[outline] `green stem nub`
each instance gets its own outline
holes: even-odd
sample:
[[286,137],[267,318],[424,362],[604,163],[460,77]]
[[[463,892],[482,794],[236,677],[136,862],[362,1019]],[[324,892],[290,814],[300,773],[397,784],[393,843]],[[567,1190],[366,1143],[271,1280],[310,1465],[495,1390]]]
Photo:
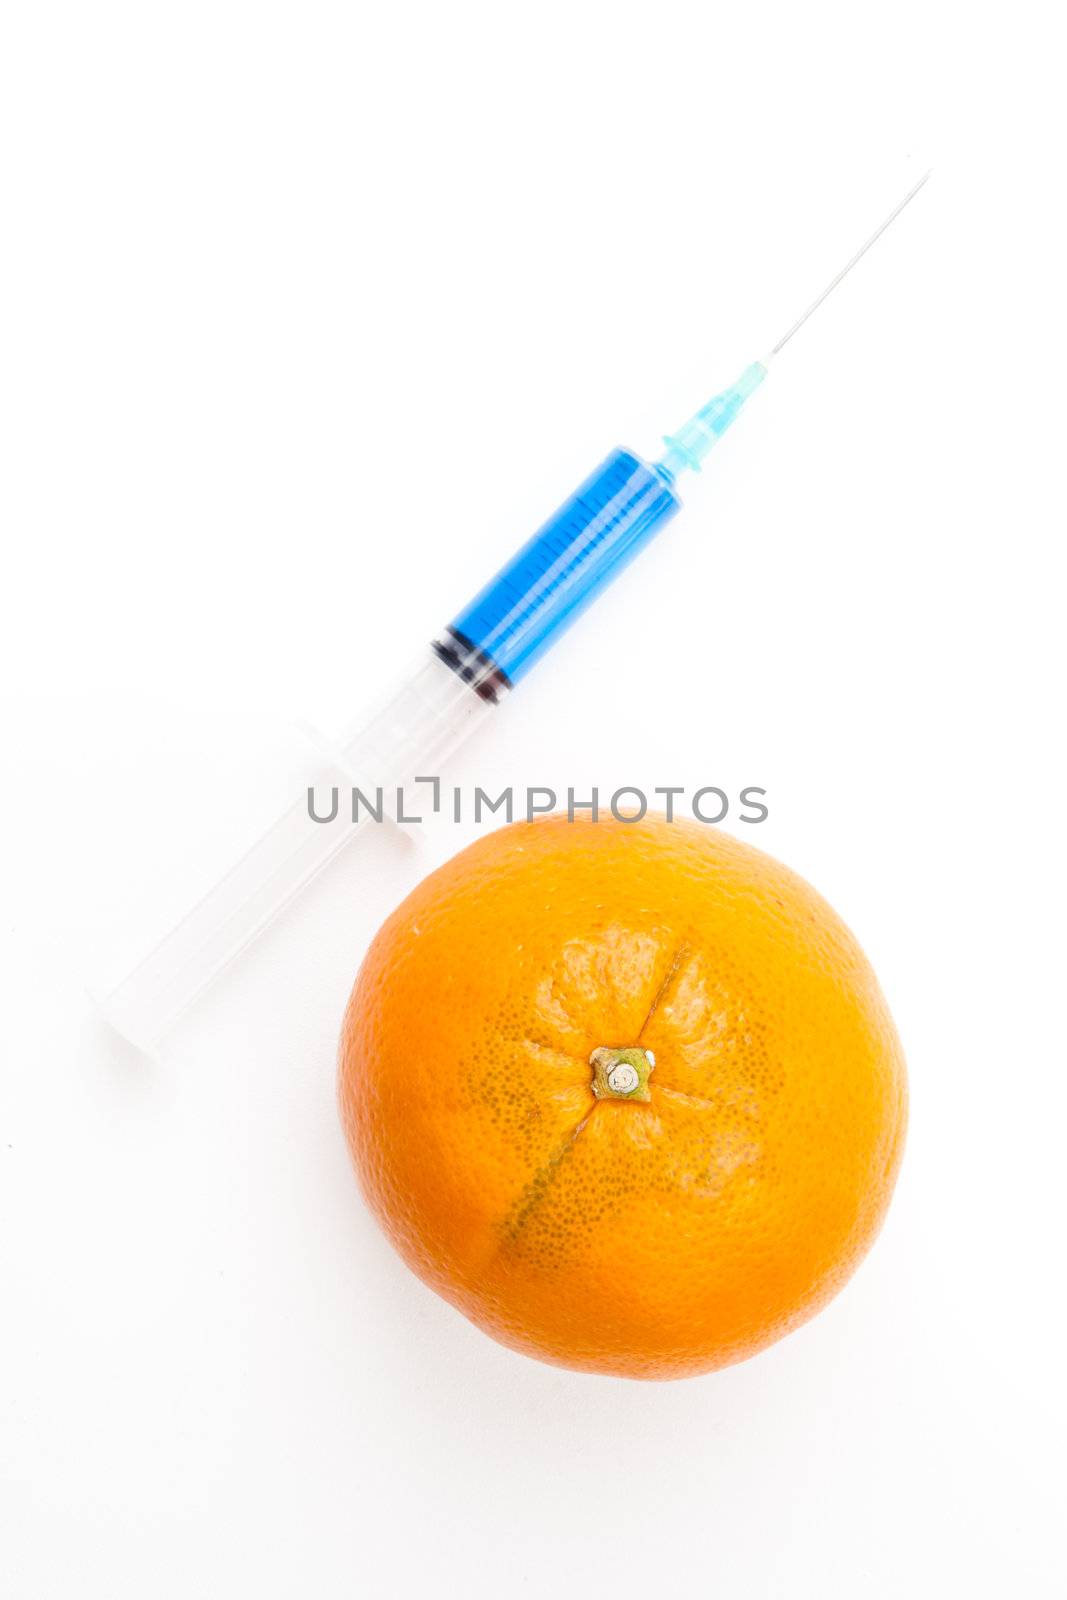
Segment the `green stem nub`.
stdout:
[[648,1077],[655,1063],[653,1052],[636,1047],[630,1048],[601,1047],[594,1050],[589,1059],[594,1070],[592,1086],[596,1098],[649,1102],[651,1097],[648,1085]]

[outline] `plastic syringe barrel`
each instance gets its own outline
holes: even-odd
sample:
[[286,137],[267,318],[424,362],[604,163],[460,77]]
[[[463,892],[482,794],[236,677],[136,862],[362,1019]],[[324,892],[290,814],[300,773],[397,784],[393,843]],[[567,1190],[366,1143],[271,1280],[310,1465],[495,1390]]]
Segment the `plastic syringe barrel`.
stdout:
[[[423,775],[431,775],[582,609],[680,507],[667,472],[648,465],[626,450],[616,450],[456,618],[415,673],[376,716],[344,737],[334,753],[332,780],[342,775],[369,793],[379,787],[387,797]],[[373,837],[375,826],[364,817],[356,826],[341,807],[329,822],[314,821],[304,800],[296,802],[125,981],[102,1000],[103,1009],[118,1031],[140,1046],[151,1051],[195,997],[238,955],[332,856],[352,839]]]
[[624,449],[616,449],[457,616],[433,648],[486,698],[496,699],[499,691],[517,682],[572,621],[681,506],[668,474]]

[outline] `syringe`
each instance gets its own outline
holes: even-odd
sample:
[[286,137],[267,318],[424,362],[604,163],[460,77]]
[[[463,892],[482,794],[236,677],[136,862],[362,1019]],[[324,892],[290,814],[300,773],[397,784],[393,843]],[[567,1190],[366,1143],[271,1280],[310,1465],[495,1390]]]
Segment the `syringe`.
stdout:
[[[666,440],[666,454],[653,465],[626,449],[616,449],[439,635],[418,670],[370,723],[346,734],[331,753],[332,781],[358,787],[362,795],[394,796],[439,767],[603,588],[682,507],[675,486],[682,472],[697,469],[766,376],[770,362],[928,180],[926,172],[763,359],[756,361]],[[314,820],[303,791],[301,797],[102,1004],[105,1015],[120,1033],[144,1050],[152,1051],[189,1004],[274,918],[325,863],[350,841],[368,838],[375,827],[369,808],[357,822],[340,805],[331,821]]]

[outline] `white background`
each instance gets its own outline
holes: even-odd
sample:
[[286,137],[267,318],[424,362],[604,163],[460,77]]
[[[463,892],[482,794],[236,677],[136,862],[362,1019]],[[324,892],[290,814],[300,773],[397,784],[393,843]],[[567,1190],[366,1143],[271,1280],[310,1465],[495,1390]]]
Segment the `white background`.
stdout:
[[[0,1588],[14,1600],[74,1597],[708,1594],[731,1597],[1061,1594],[1067,1577],[1056,1517],[1063,1452],[1062,1320],[1064,1093],[1062,802],[1062,100],[1053,6],[628,4],[145,4],[13,2],[0,39],[2,521],[0,951]],[[188,1018],[157,1065],[137,1060],[96,1021],[85,988],[116,977],[274,814],[304,759],[296,718],[336,729],[386,682],[614,443],[644,450],[764,349],[931,161],[931,184],[787,352],[666,533],[529,680],[452,770],[465,783],[764,785],[771,820],[739,832],[810,877],[854,927],[879,972],[909,1054],[914,1107],[908,1152],[888,1226],[852,1285],[813,1323],[752,1363],[696,1381],[648,1386],[559,1372],[498,1348],[409,1276],[362,1210],[334,1114],[333,1056],[341,1009],[366,942],[389,907],[473,832],[440,823],[367,864],[342,860]]]

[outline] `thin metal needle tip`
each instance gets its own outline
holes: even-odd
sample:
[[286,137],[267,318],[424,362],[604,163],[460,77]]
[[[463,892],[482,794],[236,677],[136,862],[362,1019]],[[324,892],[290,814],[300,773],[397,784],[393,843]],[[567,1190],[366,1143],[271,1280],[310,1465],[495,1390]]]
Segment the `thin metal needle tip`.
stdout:
[[777,355],[786,344],[841,282],[920,190],[931,175],[932,169],[926,171],[868,239],[772,348],[770,352],[771,357]]

